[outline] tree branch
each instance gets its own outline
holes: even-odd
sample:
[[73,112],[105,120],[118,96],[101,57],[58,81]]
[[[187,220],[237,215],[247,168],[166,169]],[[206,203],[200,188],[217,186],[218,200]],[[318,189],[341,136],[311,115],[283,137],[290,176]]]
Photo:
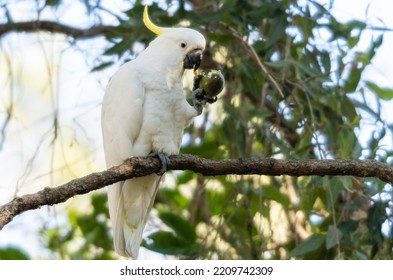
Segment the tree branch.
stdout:
[[[175,155],[168,157],[171,159],[167,170],[189,170],[200,173],[205,176],[236,174],[242,175],[247,174],[278,176],[282,175],[301,176],[308,176],[312,175],[323,176],[341,176],[374,177],[388,183],[393,184],[393,168],[380,162],[373,160],[280,160],[269,158],[259,158],[216,160],[206,159],[191,155]],[[35,209],[45,205],[51,205],[63,202],[76,195],[84,194],[104,187],[114,183],[135,177],[145,176],[160,171],[161,165],[160,161],[156,158],[150,157],[136,157],[128,159],[122,164],[102,172],[94,173],[78,179],[73,180],[63,185],[53,188],[48,187],[36,193],[14,198],[12,201],[0,207],[0,230],[17,215],[25,211]]]
[[29,32],[46,31],[54,33],[62,33],[66,35],[70,36],[76,39],[88,38],[105,35],[114,31],[112,26],[97,25],[86,29],[82,29],[76,28],[56,22],[48,21],[28,21],[26,22],[20,22],[0,24],[0,37],[10,32]]

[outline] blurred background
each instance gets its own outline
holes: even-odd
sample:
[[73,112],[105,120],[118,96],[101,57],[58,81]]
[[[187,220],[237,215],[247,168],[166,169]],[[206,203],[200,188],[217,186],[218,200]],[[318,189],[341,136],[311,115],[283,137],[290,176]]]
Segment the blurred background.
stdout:
[[[0,205],[5,204],[16,196],[63,184],[75,178],[105,169],[100,128],[100,106],[108,80],[121,64],[136,57],[155,36],[142,25],[143,5],[149,5],[151,19],[160,26],[186,26],[202,31],[208,42],[202,69],[219,69],[225,74],[226,88],[217,102],[209,106],[185,133],[181,152],[216,159],[260,156],[287,159],[326,159],[351,158],[374,159],[392,165],[392,117],[391,110],[393,93],[391,49],[393,45],[392,3],[388,0],[304,1],[288,0],[208,1],[38,0],[0,1],[0,177]],[[392,186],[376,179],[347,177],[231,176],[205,177],[187,171],[169,173],[158,194],[139,258],[222,259],[392,259]],[[62,204],[22,213],[0,231],[0,259],[115,259],[107,211],[106,194],[104,189],[86,195],[75,197]],[[189,94],[191,85],[185,81],[185,91]]]

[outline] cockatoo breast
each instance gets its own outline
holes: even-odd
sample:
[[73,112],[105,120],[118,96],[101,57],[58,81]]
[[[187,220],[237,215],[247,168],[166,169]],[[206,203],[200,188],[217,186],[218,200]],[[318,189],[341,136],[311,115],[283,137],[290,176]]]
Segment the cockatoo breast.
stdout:
[[138,137],[136,140],[135,150],[141,145],[142,150],[146,150],[146,146],[150,145],[151,152],[164,153],[168,155],[177,154],[180,148],[183,131],[197,114],[196,110],[186,101],[183,91],[182,79],[178,79],[178,82],[169,84],[163,80],[158,84],[162,85],[158,88],[149,87],[150,82],[145,84],[145,97],[143,111],[143,123]]

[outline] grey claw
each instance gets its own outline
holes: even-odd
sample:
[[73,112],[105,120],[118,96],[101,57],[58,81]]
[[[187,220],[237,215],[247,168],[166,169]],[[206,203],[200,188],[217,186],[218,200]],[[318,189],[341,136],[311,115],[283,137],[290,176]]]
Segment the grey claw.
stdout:
[[163,153],[151,152],[148,156],[154,157],[158,157],[160,159],[161,163],[161,167],[160,171],[156,173],[157,175],[161,176],[166,172],[168,171],[168,166],[170,161],[168,156],[167,155]]
[[199,88],[194,90],[193,90],[192,94],[192,98],[193,106],[199,115],[202,113],[203,109],[203,107],[206,103],[206,101],[203,96],[203,90]]

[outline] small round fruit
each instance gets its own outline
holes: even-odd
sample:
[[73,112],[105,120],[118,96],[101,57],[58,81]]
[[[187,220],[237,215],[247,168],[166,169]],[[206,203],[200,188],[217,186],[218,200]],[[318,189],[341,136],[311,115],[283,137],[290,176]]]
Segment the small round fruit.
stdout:
[[199,88],[203,89],[205,96],[210,99],[214,98],[223,90],[225,83],[224,77],[220,71],[215,70],[211,70],[211,71],[203,75],[199,83]]

